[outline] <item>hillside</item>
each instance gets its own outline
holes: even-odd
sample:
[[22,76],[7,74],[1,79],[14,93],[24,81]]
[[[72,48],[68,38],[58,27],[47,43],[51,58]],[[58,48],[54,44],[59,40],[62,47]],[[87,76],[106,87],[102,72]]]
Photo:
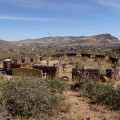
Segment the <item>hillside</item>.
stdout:
[[99,34],[101,35],[88,36],[90,37],[80,36],[76,37],[72,36],[68,36],[64,37],[60,36],[56,37],[47,37],[36,39],[29,39],[13,42],[9,42],[2,40],[0,40],[0,49],[2,50],[13,49],[17,49],[25,47],[33,48],[42,47],[42,48],[50,46],[49,47],[49,48],[53,48],[68,47],[100,47],[104,48],[109,47],[120,46],[120,41],[115,37],[109,34]]
[[78,37],[80,36],[76,37],[71,36],[61,37],[62,36],[54,37],[47,37],[36,39],[29,39],[23,40],[16,42],[13,43],[16,44],[19,46],[24,46],[22,45],[29,46],[40,46],[44,47],[51,46],[51,47],[56,46],[63,47],[70,46],[68,47],[80,46],[84,46],[89,47],[87,46],[98,47],[96,46],[103,47],[111,47],[115,45],[120,43],[120,41],[118,40],[119,39],[109,34],[99,34],[101,35],[96,35],[88,37],[82,36]]
[[1,40],[0,38],[0,48],[1,50],[5,50],[15,48],[15,45],[10,42],[8,42],[4,40]]

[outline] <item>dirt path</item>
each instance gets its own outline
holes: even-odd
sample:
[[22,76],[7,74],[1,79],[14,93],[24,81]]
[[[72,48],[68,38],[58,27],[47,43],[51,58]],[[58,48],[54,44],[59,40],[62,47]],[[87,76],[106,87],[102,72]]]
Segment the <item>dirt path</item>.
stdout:
[[69,103],[70,103],[71,107],[69,112],[67,113],[61,112],[55,116],[50,119],[51,120],[120,120],[120,111],[113,111],[104,106],[99,106],[95,104],[90,104],[90,102],[91,100],[82,96],[79,92],[74,91],[70,89],[69,89],[64,93],[66,97],[66,102]]
[[69,91],[66,92],[67,101],[71,103],[72,107],[71,105],[71,110],[69,114],[68,112],[68,116],[70,116],[71,120],[120,120],[120,116],[119,113],[110,111],[109,109],[105,109],[105,107],[95,105],[91,105],[90,102],[90,100],[86,98],[80,96],[79,92],[77,92],[69,90]]

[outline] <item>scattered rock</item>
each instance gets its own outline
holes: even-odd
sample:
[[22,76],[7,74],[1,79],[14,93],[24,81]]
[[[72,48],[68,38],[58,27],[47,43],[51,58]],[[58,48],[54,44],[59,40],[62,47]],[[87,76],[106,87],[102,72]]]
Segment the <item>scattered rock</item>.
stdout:
[[78,87],[76,87],[75,90],[78,91],[81,89]]
[[108,78],[105,76],[103,76],[103,80],[101,81],[105,82],[108,82]]
[[104,120],[108,120],[105,118],[101,119]]
[[90,117],[89,117],[84,120],[90,120]]
[[78,103],[75,104],[78,105]]

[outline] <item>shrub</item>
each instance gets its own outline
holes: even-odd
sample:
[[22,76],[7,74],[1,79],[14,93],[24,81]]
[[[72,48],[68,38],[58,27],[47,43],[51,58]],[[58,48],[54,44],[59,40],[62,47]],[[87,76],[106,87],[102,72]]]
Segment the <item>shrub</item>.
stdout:
[[98,105],[99,104],[103,104],[113,107],[115,109],[120,109],[120,84],[119,87],[118,85],[116,89],[114,86],[115,85],[111,83],[107,84],[104,84],[99,82],[95,82],[88,80],[79,80],[81,81],[77,81],[79,82],[75,84],[75,88],[81,88],[79,89],[83,91],[83,95],[87,95],[85,96],[92,98],[94,95],[97,100]]
[[27,116],[31,116],[35,115],[39,113],[44,113],[49,114],[53,112],[53,110],[60,106],[63,103],[64,99],[63,95],[62,94],[65,89],[65,84],[61,81],[57,79],[47,79],[43,80],[38,78],[18,77],[16,77],[8,81],[9,80],[3,81],[1,79],[1,85],[0,83],[2,101],[2,105],[14,116],[22,116],[20,117]]
[[118,53],[111,50],[107,51],[106,52],[107,57],[108,56],[119,57],[119,54]]

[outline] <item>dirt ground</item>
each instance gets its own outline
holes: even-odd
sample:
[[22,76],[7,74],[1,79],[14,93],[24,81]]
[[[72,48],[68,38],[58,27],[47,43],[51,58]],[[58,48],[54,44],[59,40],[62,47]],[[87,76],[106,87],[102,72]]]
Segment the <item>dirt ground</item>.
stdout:
[[75,92],[75,91],[68,90],[65,94],[68,102],[70,102],[72,106],[71,105],[71,110],[69,114],[68,112],[68,116],[72,117],[69,119],[74,120],[120,120],[120,115],[118,111],[118,113],[116,112],[111,111],[108,109],[102,106],[99,106],[90,104],[90,100],[81,96],[79,92]]

